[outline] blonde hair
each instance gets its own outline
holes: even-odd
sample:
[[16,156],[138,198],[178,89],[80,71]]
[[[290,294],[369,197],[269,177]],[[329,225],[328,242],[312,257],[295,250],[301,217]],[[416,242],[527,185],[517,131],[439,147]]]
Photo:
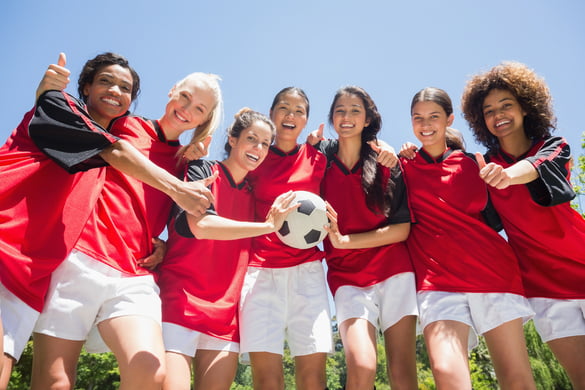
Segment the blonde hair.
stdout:
[[213,134],[223,120],[223,102],[222,93],[219,84],[221,78],[217,75],[209,73],[196,72],[190,74],[175,84],[177,87],[181,86],[188,81],[194,80],[200,83],[205,87],[211,90],[215,99],[215,105],[211,108],[208,120],[195,128],[191,140],[179,150],[178,155],[182,155],[189,146],[201,142]]

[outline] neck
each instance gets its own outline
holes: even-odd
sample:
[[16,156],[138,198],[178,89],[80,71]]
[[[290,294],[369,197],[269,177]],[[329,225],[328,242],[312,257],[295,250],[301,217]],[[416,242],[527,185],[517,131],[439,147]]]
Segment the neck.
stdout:
[[234,160],[231,156],[221,162],[228,168],[228,169],[232,177],[236,183],[239,183],[243,181],[246,176],[248,172],[248,170],[244,169],[238,164],[234,161]]
[[180,135],[183,131],[178,129],[173,128],[168,122],[164,116],[158,120],[158,121],[166,139],[169,141],[178,139]]
[[360,158],[360,154],[362,146],[361,138],[353,138],[349,139],[345,138],[339,138],[339,147],[337,155],[339,159],[345,166],[349,168],[353,168]]
[[446,142],[425,146],[423,146],[423,148],[427,154],[428,154],[433,158],[435,159],[443,155],[447,149],[447,147]]
[[296,141],[285,141],[277,139],[275,141],[275,146],[279,149],[285,152],[289,152],[293,150],[297,145]]
[[524,131],[515,134],[511,134],[506,137],[500,138],[498,140],[500,144],[501,149],[514,157],[518,157],[526,153],[530,148],[532,144],[531,140],[525,135]]

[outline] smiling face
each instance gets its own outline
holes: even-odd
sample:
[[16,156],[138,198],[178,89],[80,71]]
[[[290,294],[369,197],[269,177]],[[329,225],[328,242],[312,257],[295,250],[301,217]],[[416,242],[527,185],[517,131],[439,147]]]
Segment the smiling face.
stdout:
[[483,113],[486,126],[492,135],[498,138],[498,140],[503,141],[507,138],[525,137],[523,122],[526,114],[513,94],[509,90],[493,89],[488,94],[484,100],[483,105]]
[[296,145],[297,139],[306,125],[308,119],[307,114],[307,103],[304,97],[295,92],[291,92],[282,96],[270,111],[270,117],[274,123],[276,128],[276,141],[277,145],[284,143]]
[[164,115],[160,120],[161,126],[169,139],[176,139],[183,131],[195,128],[206,122],[216,102],[214,92],[196,79],[188,79],[173,87],[169,95],[169,100],[166,106]]
[[340,139],[345,138],[361,137],[362,130],[369,125],[369,121],[366,115],[366,109],[363,100],[359,97],[353,94],[341,94],[336,100],[333,106],[333,111],[332,120],[333,126]]
[[411,118],[414,135],[421,143],[423,147],[431,156],[435,157],[440,155],[446,150],[446,128],[450,126],[454,119],[453,114],[447,115],[444,109],[437,103],[430,101],[418,101],[412,108]]
[[272,129],[268,124],[262,121],[256,120],[251,126],[241,131],[239,137],[229,137],[228,141],[231,147],[229,156],[226,162],[231,168],[232,174],[236,174],[235,170],[238,169],[245,174],[250,171],[256,169],[262,162],[268,153],[272,140]]
[[127,112],[131,104],[133,80],[130,70],[119,65],[110,65],[104,67],[97,71],[91,84],[86,84],[83,89],[83,93],[86,98],[87,110],[91,117],[99,124],[106,129],[111,121]]

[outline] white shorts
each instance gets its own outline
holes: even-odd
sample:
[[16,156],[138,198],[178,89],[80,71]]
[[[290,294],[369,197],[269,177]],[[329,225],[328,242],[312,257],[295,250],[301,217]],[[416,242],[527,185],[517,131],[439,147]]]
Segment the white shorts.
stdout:
[[562,299],[540,298],[530,298],[529,301],[535,313],[534,320],[535,327],[544,342],[547,342],[555,339],[574,336],[581,336],[585,335],[585,299]]
[[478,342],[477,335],[483,334],[507,322],[520,318],[525,322],[532,318],[534,314],[527,299],[520,295],[508,293],[459,293],[436,291],[426,291],[417,293],[420,313],[420,321],[423,329],[431,323],[441,320],[449,320],[461,322],[470,326],[471,330],[469,336],[468,350],[474,349]]
[[86,349],[90,352],[104,352],[108,350],[95,328],[97,324],[104,320],[122,316],[144,316],[161,324],[161,303],[158,295],[159,291],[152,275],[140,276],[129,276],[78,251],[74,250],[60,266],[53,273],[45,306],[34,328],[34,332],[69,340],[87,340]]
[[40,313],[29,306],[7,289],[0,282],[0,312],[4,333],[3,337],[4,353],[9,355],[18,361],[32,333],[36,321]]
[[322,261],[314,261],[289,268],[270,268],[248,267],[242,291],[240,306],[240,352],[268,352],[282,355],[286,336],[292,357],[318,353],[332,353],[332,328],[325,276]]
[[220,339],[173,323],[163,322],[162,328],[165,350],[182,354],[193,358],[198,350],[211,350],[216,351],[239,352],[239,343]]
[[379,283],[367,287],[343,286],[337,289],[335,296],[335,303],[337,320],[339,324],[351,318],[360,318],[365,319],[377,328],[384,331],[395,324],[404,317],[411,315],[418,316],[417,298],[414,273],[406,272],[391,277]]

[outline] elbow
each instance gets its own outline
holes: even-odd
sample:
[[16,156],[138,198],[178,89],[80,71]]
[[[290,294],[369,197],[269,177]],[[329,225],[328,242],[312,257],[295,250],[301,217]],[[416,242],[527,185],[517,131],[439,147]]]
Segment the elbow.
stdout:
[[398,241],[401,242],[406,241],[409,235],[411,227],[411,224],[409,223],[403,223],[405,224],[401,224],[401,225],[398,232]]

